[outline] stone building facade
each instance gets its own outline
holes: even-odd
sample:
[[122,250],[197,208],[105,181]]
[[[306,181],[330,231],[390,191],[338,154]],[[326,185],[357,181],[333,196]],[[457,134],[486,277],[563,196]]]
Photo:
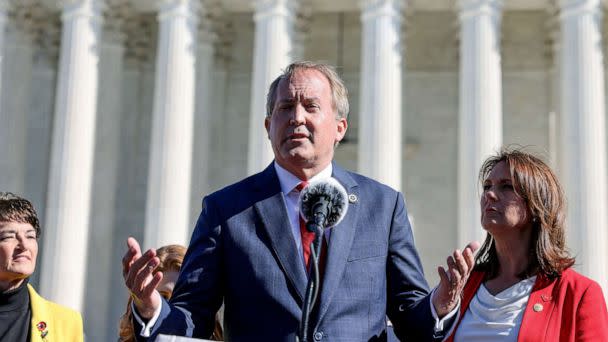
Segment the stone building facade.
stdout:
[[503,145],[518,144],[542,156],[558,171],[569,197],[569,243],[577,259],[577,268],[608,289],[608,241],[605,88],[605,2],[596,0],[71,0],[0,0],[0,189],[20,193],[33,200],[42,218],[41,252],[33,282],[46,297],[83,312],[88,341],[113,341],[118,318],[124,310],[127,295],[122,282],[120,262],[128,236],[135,236],[146,248],[174,242],[186,244],[200,209],[201,197],[264,167],[273,159],[263,126],[265,94],[269,83],[290,61],[304,59],[325,61],[336,66],[349,88],[351,109],[348,134],[336,151],[336,162],[404,191],[418,247],[430,284],[437,283],[436,268],[451,250],[474,238],[483,239],[479,221],[477,171],[483,158]]

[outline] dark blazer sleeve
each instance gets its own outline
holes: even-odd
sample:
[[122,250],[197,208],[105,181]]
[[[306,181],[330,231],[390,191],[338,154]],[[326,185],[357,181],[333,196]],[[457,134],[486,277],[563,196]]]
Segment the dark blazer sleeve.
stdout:
[[399,193],[396,198],[389,235],[389,247],[387,263],[387,313],[394,327],[396,335],[402,340],[413,341],[428,341],[433,340],[433,333],[434,321],[430,308],[430,297],[419,256],[416,250],[413,236],[403,196]]
[[209,338],[212,334],[214,327],[216,313],[221,305],[223,297],[221,279],[222,266],[221,261],[222,248],[221,239],[221,227],[219,223],[219,213],[214,206],[213,200],[207,197],[203,201],[202,211],[200,215],[191,239],[173,295],[169,303],[163,301],[161,313],[152,330],[150,341],[154,339],[159,333],[173,335],[202,338]]

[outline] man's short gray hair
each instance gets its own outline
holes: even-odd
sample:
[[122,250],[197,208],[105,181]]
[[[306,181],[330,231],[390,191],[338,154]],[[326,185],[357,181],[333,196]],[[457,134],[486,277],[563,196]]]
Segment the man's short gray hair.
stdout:
[[271,84],[267,95],[266,112],[267,117],[271,116],[276,102],[278,86],[281,80],[285,79],[289,79],[298,71],[306,70],[310,69],[318,71],[324,75],[329,82],[332,95],[332,104],[337,113],[337,118],[347,118],[349,112],[348,91],[340,77],[333,67],[327,64],[308,61],[299,61],[290,64]]

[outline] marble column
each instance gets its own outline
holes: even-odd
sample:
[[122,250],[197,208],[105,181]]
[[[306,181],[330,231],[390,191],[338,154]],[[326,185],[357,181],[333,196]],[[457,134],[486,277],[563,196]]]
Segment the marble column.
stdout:
[[[108,341],[115,335],[106,328],[115,324],[108,315],[111,295],[109,281],[116,268],[113,258],[107,256],[110,247],[114,241],[115,211],[120,155],[123,146],[132,143],[131,141],[121,142],[122,107],[123,60],[125,48],[125,35],[122,27],[130,9],[123,0],[106,0],[107,8],[104,14],[104,24],[100,46],[98,109],[95,150],[92,207],[90,222],[88,269],[95,271],[87,273],[84,318],[84,325],[87,337],[93,340]],[[125,240],[118,241],[124,247]]]
[[608,235],[608,204],[607,185],[604,65],[601,40],[602,17],[600,0],[561,0],[559,4],[562,39],[561,72],[561,98],[562,118],[561,131],[563,166],[562,176],[568,200],[568,242],[574,255],[577,255],[577,264],[580,272],[600,283],[606,293],[608,293]]
[[459,0],[459,16],[461,29],[460,54],[460,83],[458,167],[458,246],[462,247],[472,240],[483,242],[486,233],[481,229],[479,204],[480,188],[478,174],[481,164],[487,157],[500,149],[502,142],[502,101],[500,39],[500,29],[502,0]]
[[296,0],[255,0],[255,11],[254,16],[255,28],[253,69],[251,91],[251,110],[249,119],[248,174],[252,174],[263,170],[274,158],[273,152],[264,127],[264,120],[266,113],[266,97],[269,85],[293,60],[293,34],[296,9]]
[[98,68],[101,15],[103,2],[96,0],[73,0],[63,2],[62,19],[63,27],[57,85],[49,183],[46,215],[47,219],[45,232],[43,236],[44,248],[44,255],[39,259],[41,275],[40,286],[41,293],[48,299],[81,311],[84,297],[87,254],[93,166],[98,79]]
[[360,84],[360,107],[358,153],[359,160],[358,169],[361,173],[388,185],[397,190],[401,190],[402,134],[402,97],[403,57],[400,37],[402,16],[402,0],[361,0],[362,12],[361,16],[362,26],[362,60]]
[[192,169],[191,206],[189,227],[193,228],[201,211],[201,200],[210,191],[209,180],[210,166],[214,162],[210,157],[213,142],[211,138],[213,116],[221,114],[213,112],[212,101],[215,87],[214,78],[214,44],[216,37],[213,27],[213,20],[209,8],[203,7],[198,30],[196,65],[196,93],[194,127],[196,127],[194,135],[194,146],[192,158]]
[[198,0],[163,0],[158,2],[159,7],[158,19],[159,25],[152,132],[149,168],[144,247],[149,248],[156,248],[170,243],[187,244],[188,240],[190,204],[192,151],[195,98],[195,78],[196,42],[198,18]]

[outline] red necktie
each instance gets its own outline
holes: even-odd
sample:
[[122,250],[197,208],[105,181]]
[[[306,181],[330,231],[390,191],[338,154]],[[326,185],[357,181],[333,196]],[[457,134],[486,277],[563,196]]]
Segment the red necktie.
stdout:
[[[315,233],[309,231],[306,227],[306,223],[303,218],[299,215],[299,221],[303,252],[306,268],[308,270],[310,269],[310,265],[311,245],[314,240]],[[321,250],[321,254],[319,260],[319,269],[320,275],[322,278],[325,265],[327,250],[327,243],[323,235]],[[296,185],[296,191],[300,192],[302,190],[308,186],[308,182],[304,181]]]

